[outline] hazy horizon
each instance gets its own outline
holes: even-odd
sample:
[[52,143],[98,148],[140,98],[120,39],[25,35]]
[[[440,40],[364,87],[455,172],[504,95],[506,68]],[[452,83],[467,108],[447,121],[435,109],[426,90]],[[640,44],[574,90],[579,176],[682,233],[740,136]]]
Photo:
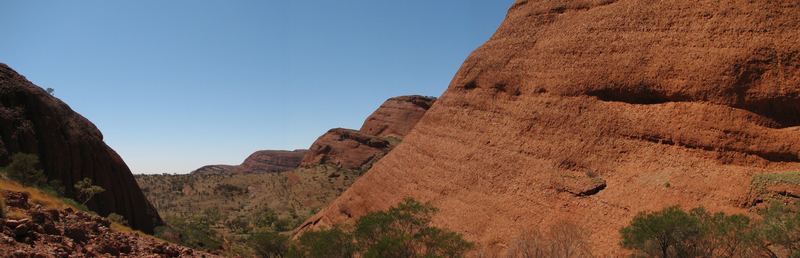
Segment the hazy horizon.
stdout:
[[365,118],[387,98],[402,95],[440,96],[468,54],[488,39],[503,19],[513,0],[493,1],[405,1],[401,2],[349,1],[344,3],[329,1],[203,1],[138,1],[132,2],[91,0],[78,3],[61,1],[8,1],[0,11],[0,22],[11,25],[5,31],[6,39],[0,42],[0,60],[43,88],[55,88],[55,95],[91,121],[103,132],[106,142],[120,154],[134,173],[187,173],[206,164],[238,164],[254,151],[306,149],[318,137],[329,129],[339,127],[358,129]]

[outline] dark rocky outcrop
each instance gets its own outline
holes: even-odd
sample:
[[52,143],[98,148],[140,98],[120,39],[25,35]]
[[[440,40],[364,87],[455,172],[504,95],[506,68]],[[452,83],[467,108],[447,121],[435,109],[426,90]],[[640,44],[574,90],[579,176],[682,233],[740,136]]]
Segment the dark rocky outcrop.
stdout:
[[91,178],[95,184],[103,187],[107,190],[97,196],[87,204],[93,210],[103,215],[113,212],[124,216],[134,228],[152,233],[153,228],[162,223],[160,217],[143,195],[130,170],[119,155],[104,143],[102,134],[90,121],[75,112],[64,103],[33,84],[4,64],[0,64],[0,166],[7,165],[11,156],[15,153],[32,153],[38,155],[47,177],[51,180],[60,180],[67,188],[66,195],[74,197],[76,193],[71,186],[76,182],[84,178]]

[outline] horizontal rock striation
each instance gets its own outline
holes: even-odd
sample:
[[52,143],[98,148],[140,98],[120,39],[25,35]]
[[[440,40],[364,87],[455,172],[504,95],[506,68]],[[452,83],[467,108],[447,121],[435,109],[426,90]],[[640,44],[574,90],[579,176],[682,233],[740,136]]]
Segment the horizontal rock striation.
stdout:
[[487,249],[502,253],[523,230],[543,228],[563,220],[571,220],[584,228],[595,256],[620,256],[628,254],[619,247],[618,231],[638,212],[678,205],[689,208],[701,205],[711,210],[744,213],[752,176],[765,172],[800,170],[800,3],[789,1],[664,1],[562,0],[558,1],[517,1],[493,37],[469,56],[444,94],[397,147],[327,208],[308,221],[303,230],[350,222],[369,211],[385,209],[407,197],[431,202],[441,210],[432,218],[437,225],[456,230]]

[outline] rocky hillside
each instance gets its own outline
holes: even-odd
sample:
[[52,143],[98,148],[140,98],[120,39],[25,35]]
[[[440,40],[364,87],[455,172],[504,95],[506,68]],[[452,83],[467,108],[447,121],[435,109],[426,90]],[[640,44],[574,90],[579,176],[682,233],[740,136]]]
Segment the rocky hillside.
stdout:
[[[257,229],[261,218],[270,217],[272,226],[275,231],[289,231],[327,205],[344,191],[373,164],[389,152],[413,126],[433,102],[433,98],[410,96],[390,99],[371,115],[365,124],[364,128],[382,128],[373,135],[350,129],[332,129],[317,140],[308,151],[260,151],[248,158],[242,165],[236,166],[219,165],[207,166],[187,175],[137,175],[136,178],[146,195],[169,224],[174,225],[183,224],[203,215],[202,221],[211,221],[213,230],[205,243],[216,245],[223,250],[211,250],[225,254],[249,256],[246,249],[238,239]],[[271,172],[280,165],[296,168],[287,171],[271,173],[251,173],[256,172]],[[298,166],[302,157],[302,166]]]
[[307,150],[282,151],[284,150],[263,150],[255,152],[245,159],[242,164],[237,166],[225,165],[210,165],[202,167],[190,173],[192,174],[247,173],[258,173],[279,172],[291,170],[297,168],[300,164]]
[[107,219],[88,212],[78,210],[64,203],[58,197],[49,195],[36,189],[24,187],[4,179],[0,179],[0,197],[5,205],[0,212],[0,250],[6,250],[4,257],[113,257],[125,256],[138,257],[213,257],[210,255],[165,242],[135,231]]
[[67,105],[24,78],[5,64],[0,64],[0,166],[6,166],[14,153],[30,153],[38,155],[48,179],[62,181],[68,196],[75,197],[74,183],[85,178],[90,178],[98,185],[107,190],[94,198],[88,205],[93,210],[103,215],[113,212],[124,216],[134,228],[152,233],[153,228],[162,223],[160,217],[143,195],[129,169],[120,156],[103,142],[103,137],[99,130],[88,120],[70,109]]
[[441,210],[432,219],[437,224],[457,231],[494,252],[503,252],[523,230],[537,230],[567,219],[584,229],[595,254],[606,257],[627,254],[619,248],[619,231],[636,213],[676,205],[737,213],[749,213],[752,178],[765,173],[800,170],[800,4],[789,1],[665,1],[561,0],[557,1],[519,1],[511,7],[505,20],[490,40],[469,56],[445,93],[395,149],[321,213],[309,220],[304,228],[321,227],[343,222],[350,222],[369,211],[384,209],[408,196],[431,202]]

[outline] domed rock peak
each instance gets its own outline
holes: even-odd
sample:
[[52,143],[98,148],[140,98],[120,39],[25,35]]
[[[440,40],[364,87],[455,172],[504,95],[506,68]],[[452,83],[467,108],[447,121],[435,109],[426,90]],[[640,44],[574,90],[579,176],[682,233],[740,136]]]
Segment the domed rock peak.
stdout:
[[568,219],[583,229],[596,256],[627,256],[619,245],[619,232],[638,212],[655,210],[674,205],[690,208],[701,206],[714,211],[745,213],[752,176],[762,173],[800,170],[800,22],[800,4],[789,1],[665,1],[561,0],[557,1],[517,1],[493,37],[469,56],[444,94],[399,145],[328,207],[306,222],[304,229],[351,222],[370,211],[385,209],[408,197],[431,202],[440,210],[433,218],[436,225],[456,230],[481,246],[499,252],[511,245],[524,230],[538,230]]
[[68,106],[39,87],[33,84],[6,65],[0,63],[0,167],[8,164],[12,155],[16,153],[30,153],[38,155],[48,180],[60,180],[66,188],[67,196],[77,196],[75,190],[71,187],[75,182],[90,177],[95,184],[103,187],[106,191],[95,196],[88,204],[91,209],[103,215],[114,213],[124,216],[133,228],[151,233],[154,227],[162,224],[161,218],[144,196],[126,164],[118,154],[104,143],[102,134],[90,121],[75,112]]

